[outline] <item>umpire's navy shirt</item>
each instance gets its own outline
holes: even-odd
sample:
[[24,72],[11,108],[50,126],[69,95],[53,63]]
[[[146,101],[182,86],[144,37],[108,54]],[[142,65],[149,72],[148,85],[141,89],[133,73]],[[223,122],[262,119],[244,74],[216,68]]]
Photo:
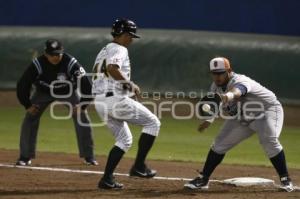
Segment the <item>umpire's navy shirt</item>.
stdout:
[[[17,96],[21,104],[27,109],[32,105],[30,100],[30,96],[32,85],[36,85],[36,91],[50,94],[50,86],[52,86],[53,92],[57,95],[64,95],[69,93],[70,89],[70,84],[63,81],[70,82],[74,93],[77,86],[77,79],[81,77],[81,92],[85,94],[91,94],[91,84],[89,80],[85,75],[85,71],[78,61],[72,56],[66,53],[64,53],[61,61],[56,65],[50,63],[45,55],[42,55],[34,59],[27,69],[25,71],[19,80],[17,84]],[[81,101],[85,101],[90,99],[83,99],[82,97]],[[57,81],[55,83],[52,81]]]

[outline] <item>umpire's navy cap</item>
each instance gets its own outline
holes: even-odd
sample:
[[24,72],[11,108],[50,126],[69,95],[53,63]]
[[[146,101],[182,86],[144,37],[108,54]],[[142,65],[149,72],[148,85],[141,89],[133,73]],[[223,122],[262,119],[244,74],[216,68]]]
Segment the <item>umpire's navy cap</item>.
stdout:
[[54,55],[58,55],[63,53],[64,51],[63,45],[62,44],[59,40],[55,39],[48,39],[45,43],[45,51],[47,54]]

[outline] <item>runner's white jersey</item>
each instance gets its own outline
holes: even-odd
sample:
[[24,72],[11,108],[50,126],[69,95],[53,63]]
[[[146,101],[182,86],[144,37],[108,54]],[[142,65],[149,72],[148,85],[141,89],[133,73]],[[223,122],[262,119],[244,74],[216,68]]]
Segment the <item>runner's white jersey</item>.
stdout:
[[108,74],[107,70],[107,66],[111,64],[114,65],[118,65],[121,72],[125,78],[129,81],[131,72],[130,62],[127,48],[116,43],[109,43],[100,51],[96,58],[93,71],[95,73],[93,77],[93,81],[92,94],[103,94],[109,92],[113,92],[117,95],[126,95],[129,93],[123,89],[123,85],[119,82],[115,80]]

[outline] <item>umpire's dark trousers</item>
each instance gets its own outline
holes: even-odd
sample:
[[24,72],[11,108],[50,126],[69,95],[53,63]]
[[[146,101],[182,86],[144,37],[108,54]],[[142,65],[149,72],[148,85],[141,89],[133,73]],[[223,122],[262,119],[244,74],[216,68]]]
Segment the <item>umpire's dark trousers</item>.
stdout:
[[[33,95],[31,99],[31,103],[39,106],[39,111],[35,116],[27,112],[23,121],[21,129],[20,142],[20,157],[29,158],[35,158],[36,151],[37,135],[41,115],[50,103],[57,100],[57,101],[68,102],[73,106],[79,103],[79,98],[75,92],[70,97],[66,98],[58,99],[53,97],[49,94],[38,91],[36,91]],[[85,158],[94,157],[93,147],[94,147],[92,134],[92,130],[90,126],[90,122],[85,111],[81,111],[79,118],[77,114],[72,115],[77,137],[77,141],[79,152],[80,157]],[[81,119],[82,123],[87,125],[80,125],[77,119]],[[61,141],[66,141],[65,139]]]

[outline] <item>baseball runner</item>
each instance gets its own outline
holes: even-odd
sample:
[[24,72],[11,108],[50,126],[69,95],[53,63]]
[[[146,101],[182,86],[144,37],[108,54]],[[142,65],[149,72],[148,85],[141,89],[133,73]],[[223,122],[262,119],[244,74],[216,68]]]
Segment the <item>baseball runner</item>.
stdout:
[[[80,109],[78,105],[81,101],[89,101],[89,98],[79,98],[75,91],[77,87],[77,79],[81,77],[81,92],[86,95],[91,94],[91,85],[85,73],[84,69],[75,58],[70,55],[65,53],[61,42],[55,39],[48,39],[45,44],[45,50],[44,54],[34,59],[22,76],[18,82],[17,87],[17,96],[20,102],[25,108],[27,111],[21,128],[20,145],[20,156],[16,164],[24,166],[31,164],[31,159],[35,158],[37,135],[40,117],[49,104],[56,100],[69,103],[74,110],[73,116],[73,120],[75,127],[80,156],[85,159],[85,163],[91,165],[96,165],[98,164],[94,158],[93,147],[92,129],[89,125],[89,121],[85,111]],[[34,85],[36,89],[31,98],[30,97],[32,85]],[[84,126],[78,123],[79,116],[84,125]],[[82,106],[84,110],[87,106]]]
[[[241,117],[234,117],[229,119],[225,119],[225,122],[214,142],[209,152],[204,166],[198,177],[183,186],[190,189],[208,189],[209,179],[214,170],[222,161],[227,152],[242,141],[250,137],[255,132],[257,132],[260,143],[279,176],[281,184],[281,188],[289,192],[294,190],[293,185],[289,176],[284,152],[282,146],[278,140],[283,126],[283,110],[282,106],[276,97],[274,93],[255,81],[244,75],[234,73],[227,58],[218,57],[210,60],[210,70],[212,75],[213,81],[211,88],[211,92],[220,94],[222,102],[222,111],[229,116],[235,116],[242,112]],[[199,127],[199,131],[206,129],[213,121],[213,119],[202,122]],[[253,111],[253,104],[259,105],[264,108],[259,111]],[[243,110],[239,110],[238,105],[240,103]],[[248,108],[246,104],[250,106]]]
[[139,95],[140,91],[137,85],[130,81],[130,77],[131,67],[127,48],[132,42],[133,38],[141,38],[136,33],[137,29],[136,25],[133,21],[126,19],[117,19],[113,24],[111,33],[113,37],[113,41],[105,46],[99,53],[95,61],[94,70],[96,74],[93,78],[93,84],[92,91],[95,96],[95,108],[101,118],[106,122],[108,127],[111,131],[116,141],[109,154],[104,174],[98,185],[100,189],[122,189],[124,185],[119,183],[114,180],[113,173],[124,153],[128,151],[132,144],[132,135],[127,123],[139,125],[143,127],[141,135],[138,144],[138,150],[135,162],[129,173],[132,176],[144,178],[151,178],[156,175],[156,171],[149,169],[145,163],[146,157],[159,133],[160,126],[160,122],[156,116],[140,103],[130,98],[132,95]]

